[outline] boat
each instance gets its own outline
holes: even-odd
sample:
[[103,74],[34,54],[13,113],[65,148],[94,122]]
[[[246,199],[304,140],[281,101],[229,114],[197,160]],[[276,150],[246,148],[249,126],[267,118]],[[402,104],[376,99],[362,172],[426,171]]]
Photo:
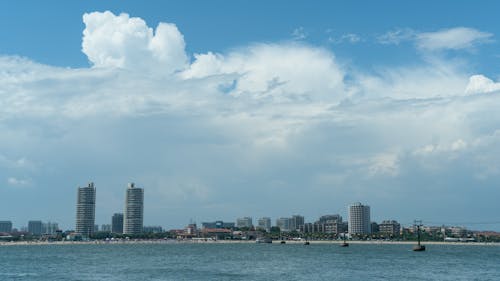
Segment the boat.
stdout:
[[268,243],[268,244],[272,243],[272,239],[268,237],[261,237],[263,238],[258,238],[256,239],[256,243]]
[[421,241],[420,234],[420,226],[422,226],[422,222],[420,221],[415,221],[415,224],[417,228],[417,245],[414,245],[413,250],[414,251],[425,251],[426,249],[425,245],[422,245],[420,239]]
[[285,240],[281,240],[280,244],[286,244],[286,241]]
[[310,245],[310,242],[306,240],[304,243],[304,245]]
[[343,247],[348,247],[349,245],[350,244],[346,242],[346,233],[344,233],[343,236],[343,242],[338,246]]

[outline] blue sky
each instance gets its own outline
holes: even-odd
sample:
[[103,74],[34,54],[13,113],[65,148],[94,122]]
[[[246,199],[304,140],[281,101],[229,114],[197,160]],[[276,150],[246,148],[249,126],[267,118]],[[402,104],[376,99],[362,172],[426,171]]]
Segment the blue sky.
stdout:
[[309,222],[324,214],[339,213],[346,218],[346,206],[357,200],[372,206],[372,220],[396,219],[405,224],[416,218],[435,224],[463,224],[473,228],[500,230],[499,223],[473,225],[468,222],[498,222],[500,187],[499,152],[500,58],[496,2],[419,1],[404,4],[397,1],[358,2],[307,1],[241,1],[230,4],[226,1],[149,1],[147,5],[134,1],[83,1],[76,3],[53,1],[0,2],[0,130],[0,219],[11,219],[18,228],[31,219],[58,221],[65,229],[74,227],[76,187],[92,180],[98,188],[97,224],[109,223],[112,213],[122,211],[126,182],[133,181],[146,189],[145,224],[180,228],[189,221],[233,220],[241,216],[276,218],[301,213]]

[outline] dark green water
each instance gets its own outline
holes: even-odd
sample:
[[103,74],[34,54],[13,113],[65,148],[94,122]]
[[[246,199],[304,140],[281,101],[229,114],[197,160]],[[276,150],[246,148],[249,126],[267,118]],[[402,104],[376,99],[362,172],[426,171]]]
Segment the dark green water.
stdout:
[[410,245],[360,245],[354,244],[346,248],[325,244],[300,245],[260,244],[155,244],[145,245],[58,245],[8,246],[0,247],[0,280],[130,280],[297,280],[500,280],[500,246],[490,246],[427,245],[427,252],[413,252]]

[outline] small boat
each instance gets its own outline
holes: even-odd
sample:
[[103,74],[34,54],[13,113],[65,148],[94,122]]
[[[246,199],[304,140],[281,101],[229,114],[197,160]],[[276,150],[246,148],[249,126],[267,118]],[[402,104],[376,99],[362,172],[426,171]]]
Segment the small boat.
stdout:
[[258,238],[256,239],[256,243],[270,243],[268,244],[272,243],[272,239],[268,237],[264,237],[262,238]]
[[310,245],[310,242],[309,241],[305,241],[304,244],[305,245]]
[[343,247],[348,247],[349,245],[350,244],[346,242],[346,233],[344,233],[343,236],[343,242],[338,246]]
[[285,240],[281,240],[280,244],[286,244],[286,241]]
[[417,228],[417,238],[418,244],[413,247],[413,251],[425,251],[426,249],[425,245],[421,245],[420,236],[420,226],[422,226],[422,225],[421,221],[415,221],[415,224]]

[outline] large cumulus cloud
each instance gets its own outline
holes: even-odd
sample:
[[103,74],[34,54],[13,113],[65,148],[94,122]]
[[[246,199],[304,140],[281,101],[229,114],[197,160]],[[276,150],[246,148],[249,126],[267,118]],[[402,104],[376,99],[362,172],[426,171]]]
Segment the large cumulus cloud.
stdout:
[[83,33],[82,51],[86,54],[90,62],[96,67],[116,67],[142,71],[151,69],[160,73],[168,73],[183,69],[187,66],[188,60],[185,50],[185,44],[183,36],[179,31],[175,24],[167,23],[159,23],[155,30],[149,27],[141,18],[131,17],[127,14],[123,13],[117,16],[108,11],[101,13],[99,12],[87,13],[82,16],[86,27]]

